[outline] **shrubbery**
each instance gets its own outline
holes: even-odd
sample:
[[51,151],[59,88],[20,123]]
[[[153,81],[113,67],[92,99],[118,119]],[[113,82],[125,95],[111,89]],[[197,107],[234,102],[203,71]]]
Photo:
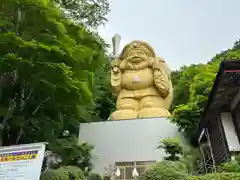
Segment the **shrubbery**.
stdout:
[[157,148],[159,149],[163,149],[165,151],[166,155],[164,158],[166,160],[175,161],[179,161],[185,164],[188,170],[188,173],[191,174],[195,172],[196,170],[196,164],[198,159],[200,155],[199,150],[195,149],[192,147],[186,144],[184,145],[178,137],[174,137],[176,138],[172,138],[162,139],[161,138],[160,143]]
[[238,155],[239,156],[235,156],[235,159],[230,161],[231,162],[226,162],[220,165],[220,171],[222,172],[226,172],[230,173],[231,172],[240,173],[240,156]]
[[164,149],[165,151],[168,156],[164,158],[166,159],[164,160],[168,160],[175,161],[180,159],[180,157],[178,156],[183,155],[184,151],[181,143],[179,139],[177,138],[166,138],[168,139],[164,139],[160,140],[160,145],[159,143],[158,149]]
[[214,174],[209,174],[202,176],[191,176],[186,179],[189,180],[240,180],[240,173],[218,173]]
[[185,165],[185,164],[182,163],[178,161],[174,162],[172,161],[164,160],[150,167],[146,170],[140,178],[140,180],[186,180],[188,174],[187,173],[188,171]]
[[200,176],[189,176],[187,173],[186,167],[182,163],[178,162],[168,161],[163,161],[161,162],[156,164],[148,169],[140,178],[140,180],[240,180],[240,173],[218,173],[208,174]]
[[187,168],[185,164],[179,161],[171,161],[166,160],[159,162],[152,166],[148,168],[140,178],[140,180],[240,180],[240,176],[239,165],[235,163],[235,165],[233,162],[229,163],[224,163],[220,170],[224,172],[220,173],[215,173],[198,176],[192,176],[188,175],[188,173]]
[[88,177],[88,180],[102,180],[103,179],[99,174],[95,173],[91,173]]
[[181,161],[173,161],[165,160],[157,163],[147,169],[140,178],[140,180],[240,180],[240,156],[235,157],[235,160],[230,161],[223,164],[219,167],[219,173],[213,173],[204,175],[194,176],[189,175],[188,170],[186,164]]
[[240,173],[240,167],[239,163],[238,163],[235,161],[229,161],[231,162],[223,163],[220,167],[220,171],[225,172],[233,172]]
[[85,180],[85,177],[83,172],[80,168],[72,166],[64,166],[57,169],[44,171],[41,176],[40,180]]

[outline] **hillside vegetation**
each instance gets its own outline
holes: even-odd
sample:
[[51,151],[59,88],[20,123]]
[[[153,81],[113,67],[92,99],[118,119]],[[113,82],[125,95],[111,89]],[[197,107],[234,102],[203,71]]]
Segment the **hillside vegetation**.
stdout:
[[220,53],[213,57],[211,61],[206,64],[199,64],[187,66],[183,66],[180,70],[172,72],[172,78],[174,86],[174,100],[172,106],[172,121],[177,124],[180,130],[186,133],[186,137],[189,137],[192,141],[195,137],[195,133],[197,129],[200,118],[203,112],[207,102],[209,94],[211,90],[221,61],[225,60],[240,59],[240,50],[239,41],[237,41],[232,48]]

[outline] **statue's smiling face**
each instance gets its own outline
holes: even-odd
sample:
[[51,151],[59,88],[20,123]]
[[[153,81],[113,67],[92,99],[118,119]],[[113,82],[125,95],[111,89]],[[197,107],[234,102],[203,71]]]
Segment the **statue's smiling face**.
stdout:
[[151,48],[149,49],[146,45],[136,42],[127,46],[125,50],[123,50],[122,55],[122,61],[120,67],[120,68],[122,71],[127,70],[140,70],[153,67],[152,66],[152,60],[155,56],[154,51],[152,54]]
[[128,53],[128,62],[134,63],[138,63],[142,61],[146,61],[147,59],[147,55],[143,50],[139,49],[135,49],[131,51]]

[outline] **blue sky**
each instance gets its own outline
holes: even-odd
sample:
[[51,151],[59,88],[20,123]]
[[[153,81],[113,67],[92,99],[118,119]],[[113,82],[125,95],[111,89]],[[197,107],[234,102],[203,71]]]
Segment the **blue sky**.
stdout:
[[99,34],[109,43],[111,43],[111,38],[115,33],[119,33],[121,36],[121,48],[127,43],[133,40],[142,40],[146,41],[152,45],[158,56],[163,57],[167,62],[172,70],[177,69],[183,65],[186,65],[198,63],[205,63],[209,60],[217,53],[231,47],[236,40],[240,38],[240,17],[239,12],[240,4],[240,0],[112,0],[112,9],[108,16],[108,23],[99,29]]

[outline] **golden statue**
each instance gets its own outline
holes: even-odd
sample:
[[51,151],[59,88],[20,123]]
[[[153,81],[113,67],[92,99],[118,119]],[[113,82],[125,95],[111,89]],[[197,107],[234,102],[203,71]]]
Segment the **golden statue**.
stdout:
[[173,97],[173,91],[171,79],[171,74],[170,70],[164,60],[160,57],[156,57],[155,53],[151,46],[145,42],[141,41],[134,41],[125,46],[119,57],[115,59],[111,62],[111,84],[117,94],[116,111],[111,114],[110,119],[113,120],[134,119],[139,118],[162,117],[166,117],[170,116],[170,112],[168,111],[171,105]]

